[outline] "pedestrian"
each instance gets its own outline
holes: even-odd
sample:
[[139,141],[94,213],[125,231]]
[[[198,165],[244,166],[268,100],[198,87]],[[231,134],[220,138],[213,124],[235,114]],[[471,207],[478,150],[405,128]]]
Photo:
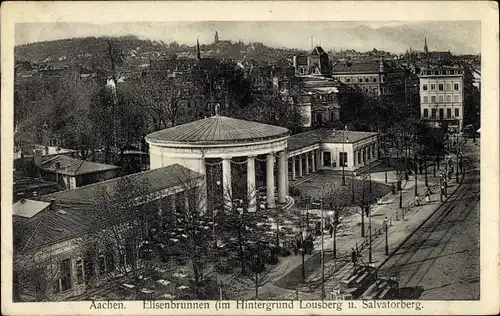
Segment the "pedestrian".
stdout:
[[430,195],[428,191],[425,195],[425,199],[426,203],[429,203],[430,201]]
[[417,194],[417,196],[415,196],[415,205],[418,206],[420,205],[420,198]]
[[329,230],[330,236],[332,239],[333,235],[333,226],[331,226]]
[[357,265],[357,254],[355,250],[353,248],[351,254],[351,259],[354,266],[356,267]]

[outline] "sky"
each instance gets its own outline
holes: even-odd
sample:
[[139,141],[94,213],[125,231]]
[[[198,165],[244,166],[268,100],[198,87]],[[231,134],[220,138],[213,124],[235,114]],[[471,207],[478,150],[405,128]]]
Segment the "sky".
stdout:
[[73,22],[39,23],[16,23],[15,36],[16,45],[58,39],[92,36],[111,36],[134,35],[140,38],[161,41],[167,43],[175,41],[181,44],[194,45],[198,37],[201,45],[213,42],[214,32],[218,31],[220,40],[251,42],[261,42],[267,46],[306,49],[310,49],[312,36],[314,45],[320,45],[326,50],[354,49],[358,51],[368,51],[374,48],[400,54],[408,49],[423,50],[425,37],[430,51],[450,51],[457,54],[480,54],[480,21],[469,21],[387,22],[323,22],[319,21],[309,22],[248,21],[210,22],[196,21],[198,22],[152,22],[97,24]]

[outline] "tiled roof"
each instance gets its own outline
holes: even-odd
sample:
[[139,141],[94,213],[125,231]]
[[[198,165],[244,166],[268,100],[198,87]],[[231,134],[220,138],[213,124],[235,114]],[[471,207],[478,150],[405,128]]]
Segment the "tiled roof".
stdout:
[[285,128],[256,122],[215,115],[211,117],[177,126],[152,133],[146,136],[146,140],[162,142],[188,143],[197,144],[210,144],[229,143],[250,141],[254,140],[278,138],[290,134],[289,130]]
[[333,74],[338,73],[353,73],[357,72],[372,73],[379,73],[379,62],[375,60],[371,61],[361,61],[363,62],[351,61],[348,62],[344,61],[340,61],[334,64],[333,63],[332,72]]
[[[117,178],[74,189],[38,197],[42,201],[54,201],[54,207],[45,209],[31,218],[15,218],[19,228],[23,233],[18,246],[22,249],[27,250],[37,248],[76,237],[102,227],[102,220],[95,207],[95,192],[103,188],[107,189],[107,192],[113,192],[119,179]],[[184,183],[188,179],[192,179],[202,175],[176,164],[166,167],[126,176],[135,183],[139,183],[144,180],[148,180],[150,186],[148,190],[152,193]]]
[[72,176],[87,174],[106,171],[111,170],[119,169],[120,167],[112,165],[104,164],[93,162],[89,162],[87,161],[69,157],[64,155],[60,155],[53,157],[49,158],[43,161],[41,165],[41,169],[45,171],[49,171]]
[[310,131],[293,135],[289,137],[288,142],[288,150],[291,151],[313,145],[320,142],[325,143],[354,143],[366,138],[375,136],[378,134],[374,132],[347,131],[328,129],[318,129]]

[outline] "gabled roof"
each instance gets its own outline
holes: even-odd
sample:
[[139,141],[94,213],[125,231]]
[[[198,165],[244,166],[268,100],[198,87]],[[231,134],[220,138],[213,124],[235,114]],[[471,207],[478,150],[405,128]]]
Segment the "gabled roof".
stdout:
[[233,143],[257,140],[279,138],[287,135],[291,132],[285,128],[262,123],[223,116],[216,115],[204,119],[172,127],[152,133],[146,136],[146,141],[176,143],[209,144]]
[[[20,232],[19,241],[16,247],[20,250],[27,250],[34,249],[80,236],[95,230],[102,228],[102,216],[95,207],[97,190],[105,189],[112,194],[115,189],[119,179],[113,179],[77,188],[39,197],[38,203],[52,202],[54,206],[43,209],[31,218],[15,217],[16,229]],[[174,163],[174,165],[126,176],[135,183],[139,183],[148,179],[150,193],[184,184],[187,180],[201,177],[203,175]]]
[[86,161],[70,157],[63,155],[57,155],[59,156],[52,157],[42,161],[41,168],[42,170],[47,171],[73,176],[107,171],[112,170],[121,169],[118,166]]
[[326,53],[322,48],[321,46],[315,46],[310,53],[310,55],[315,55],[320,56],[324,54],[326,54]]

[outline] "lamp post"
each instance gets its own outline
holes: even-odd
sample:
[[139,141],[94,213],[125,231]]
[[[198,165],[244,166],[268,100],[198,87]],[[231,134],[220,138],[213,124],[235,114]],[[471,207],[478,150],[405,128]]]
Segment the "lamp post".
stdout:
[[367,207],[368,212],[369,228],[369,264],[373,263],[372,262],[372,232],[371,217],[371,213],[370,206]]
[[346,125],[342,133],[343,137],[342,138],[342,175],[342,186],[345,186],[345,168],[346,156],[344,142],[345,144],[345,131],[347,130],[347,126]]
[[387,256],[389,255],[388,240],[388,220],[387,215],[384,219],[385,238],[385,255]]
[[325,268],[324,247],[324,201],[323,190],[325,186],[329,185],[329,183],[326,183],[321,186],[320,195],[321,218],[321,263],[322,271],[321,278],[322,282],[321,289],[321,299],[325,298]]

